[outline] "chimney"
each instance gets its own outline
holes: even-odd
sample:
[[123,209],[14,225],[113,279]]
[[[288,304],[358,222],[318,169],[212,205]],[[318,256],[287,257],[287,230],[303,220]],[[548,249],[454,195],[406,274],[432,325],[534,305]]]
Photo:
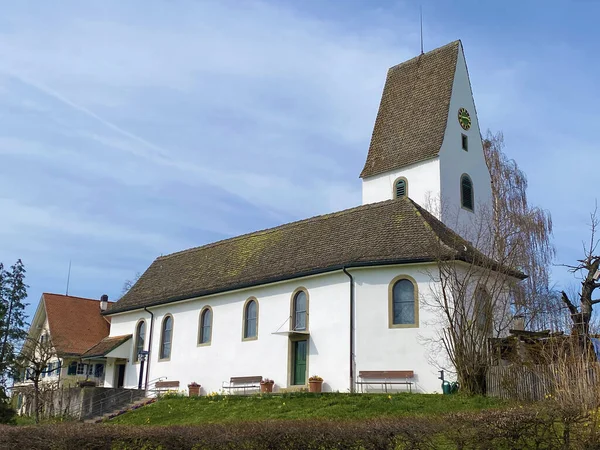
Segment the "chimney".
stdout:
[[515,315],[513,318],[512,329],[514,330],[523,331],[525,328],[525,319],[523,315]]
[[101,296],[100,303],[100,309],[101,311],[105,311],[107,310],[108,300],[108,295],[105,294]]

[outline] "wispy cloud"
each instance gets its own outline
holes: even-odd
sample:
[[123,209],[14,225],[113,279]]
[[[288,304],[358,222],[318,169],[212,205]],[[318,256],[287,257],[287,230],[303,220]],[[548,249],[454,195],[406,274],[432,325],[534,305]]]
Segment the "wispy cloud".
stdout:
[[[17,3],[5,7],[0,22],[0,202],[4,217],[0,222],[0,259],[28,258],[33,296],[44,290],[64,289],[63,268],[75,254],[82,269],[78,287],[80,295],[118,294],[123,280],[142,270],[156,255],[301,218],[360,204],[360,172],[366,153],[387,68],[417,54],[416,9],[401,2],[351,2],[342,10],[322,2],[240,1],[124,2],[108,1],[97,4],[65,0],[31,7]],[[494,43],[498,36],[482,36],[475,25],[462,29],[480,120],[486,126],[502,130],[519,144],[509,149],[526,156],[518,162],[528,170],[538,158],[523,146],[540,134],[535,130],[551,123],[535,104],[544,96],[530,85],[532,77],[539,78],[543,57],[512,53]],[[438,4],[427,20],[427,44],[431,47],[457,37],[454,29],[462,18],[451,16]],[[515,121],[515,109],[535,125]],[[561,157],[547,152],[545,167]],[[537,186],[542,175],[532,173],[532,185]],[[591,148],[585,140],[577,136],[582,148]],[[574,138],[567,132],[564,142]]]

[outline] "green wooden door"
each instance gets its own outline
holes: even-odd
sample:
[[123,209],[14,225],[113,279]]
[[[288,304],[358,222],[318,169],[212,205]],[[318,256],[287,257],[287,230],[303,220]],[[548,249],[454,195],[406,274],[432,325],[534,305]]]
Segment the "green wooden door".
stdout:
[[305,340],[301,341],[295,341],[293,344],[294,351],[293,366],[293,385],[304,385],[306,382],[306,367],[307,347],[308,341]]

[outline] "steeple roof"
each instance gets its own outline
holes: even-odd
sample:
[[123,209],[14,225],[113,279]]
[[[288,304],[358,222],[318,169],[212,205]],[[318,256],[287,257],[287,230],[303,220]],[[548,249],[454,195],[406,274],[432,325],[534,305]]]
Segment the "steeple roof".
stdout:
[[361,173],[360,178],[369,177],[437,157],[442,144],[446,127],[458,54],[461,44],[459,40],[454,42],[421,55],[389,69],[380,104],[365,165]]

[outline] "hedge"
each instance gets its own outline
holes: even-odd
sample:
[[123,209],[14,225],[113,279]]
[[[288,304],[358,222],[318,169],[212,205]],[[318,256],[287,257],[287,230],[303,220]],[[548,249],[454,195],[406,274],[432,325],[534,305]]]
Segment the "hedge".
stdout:
[[569,443],[564,443],[564,425],[548,411],[542,413],[533,409],[514,408],[476,413],[460,413],[437,417],[386,418],[374,420],[352,421],[295,420],[281,421],[243,422],[235,424],[205,424],[193,426],[126,426],[106,424],[91,424],[69,423],[34,426],[0,426],[0,449],[58,450],[99,449],[105,450],[154,449],[168,450],[182,449],[307,450],[346,449],[358,450],[413,449],[427,450],[432,449],[536,449],[596,448],[598,424],[586,422],[574,423],[568,430]]

